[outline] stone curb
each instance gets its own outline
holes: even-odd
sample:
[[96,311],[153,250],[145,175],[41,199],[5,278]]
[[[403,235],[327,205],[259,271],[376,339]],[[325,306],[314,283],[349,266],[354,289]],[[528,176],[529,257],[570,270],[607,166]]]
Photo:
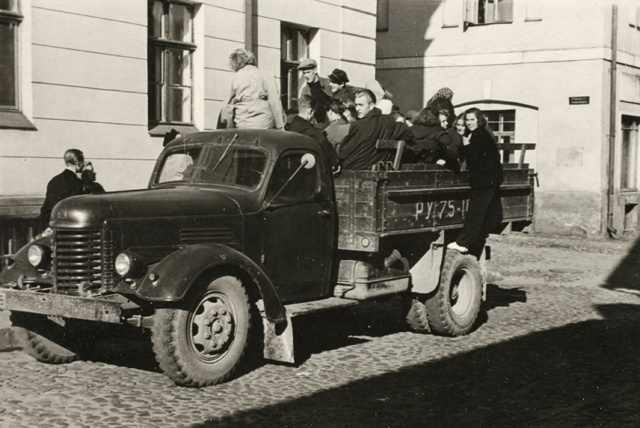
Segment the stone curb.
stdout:
[[569,249],[578,251],[608,253],[627,253],[632,250],[637,243],[636,239],[623,238],[619,239],[599,238],[584,238],[572,236],[552,235],[525,233],[512,233],[507,235],[491,235],[490,241],[507,243],[517,245],[523,245],[540,247]]

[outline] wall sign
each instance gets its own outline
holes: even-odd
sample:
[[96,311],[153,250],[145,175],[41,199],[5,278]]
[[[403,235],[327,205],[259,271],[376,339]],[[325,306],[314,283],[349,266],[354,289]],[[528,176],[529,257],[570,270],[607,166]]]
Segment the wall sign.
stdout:
[[590,102],[590,97],[588,96],[579,96],[575,97],[569,97],[569,104],[572,105],[589,104]]

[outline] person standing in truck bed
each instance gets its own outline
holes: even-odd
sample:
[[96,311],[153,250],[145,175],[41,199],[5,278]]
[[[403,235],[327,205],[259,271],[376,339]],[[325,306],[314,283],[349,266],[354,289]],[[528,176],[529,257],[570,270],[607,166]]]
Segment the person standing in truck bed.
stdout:
[[390,159],[391,154],[376,150],[376,142],[380,139],[386,139],[412,141],[413,135],[405,123],[396,122],[391,115],[383,114],[376,106],[376,97],[369,89],[363,89],[356,92],[356,109],[359,120],[352,123],[346,136],[340,144],[338,151],[338,156],[341,161],[341,169],[346,170],[367,170],[380,162],[385,162]]

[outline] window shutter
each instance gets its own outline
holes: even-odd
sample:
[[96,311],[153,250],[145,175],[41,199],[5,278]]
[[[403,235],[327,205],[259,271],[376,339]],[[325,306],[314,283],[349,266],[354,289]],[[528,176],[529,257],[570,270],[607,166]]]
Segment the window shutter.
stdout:
[[376,31],[388,31],[389,27],[389,0],[377,0],[377,14]]
[[542,19],[541,7],[540,0],[528,0],[526,4],[525,21],[541,21]]
[[443,7],[443,28],[451,28],[460,26],[461,16],[461,3],[457,0],[445,0]]
[[478,24],[479,8],[479,1],[483,0],[465,0],[465,23],[472,24]]
[[497,22],[513,22],[513,0],[497,0],[498,12],[497,18]]

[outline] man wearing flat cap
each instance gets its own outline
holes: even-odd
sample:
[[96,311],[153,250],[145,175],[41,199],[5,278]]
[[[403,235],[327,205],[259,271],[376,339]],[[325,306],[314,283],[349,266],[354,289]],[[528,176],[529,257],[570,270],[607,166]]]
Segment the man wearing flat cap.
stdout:
[[349,80],[346,73],[342,70],[338,69],[334,69],[328,77],[330,86],[333,93],[332,97],[341,100],[348,99],[355,102],[355,96],[356,88],[348,85]]
[[301,71],[305,81],[300,93],[300,98],[304,95],[309,95],[315,102],[317,107],[314,114],[314,121],[317,127],[322,128],[328,126],[329,122],[326,115],[325,106],[331,98],[333,94],[330,85],[329,79],[321,77],[318,74],[316,61],[310,58],[303,59],[297,69]]

